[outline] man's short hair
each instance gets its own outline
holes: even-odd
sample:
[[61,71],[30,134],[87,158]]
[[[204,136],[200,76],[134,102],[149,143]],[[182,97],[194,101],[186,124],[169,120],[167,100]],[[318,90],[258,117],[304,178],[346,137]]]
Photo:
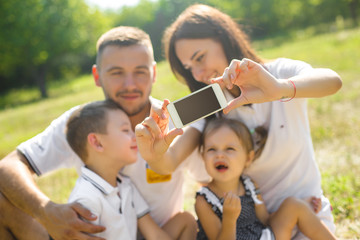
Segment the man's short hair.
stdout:
[[127,26],[121,26],[112,29],[102,35],[99,39],[96,46],[97,52],[96,64],[99,69],[100,63],[102,53],[106,46],[110,46],[110,45],[114,46],[123,47],[135,45],[143,45],[148,48],[152,58],[154,59],[153,53],[153,49],[151,41],[149,35],[139,28]]

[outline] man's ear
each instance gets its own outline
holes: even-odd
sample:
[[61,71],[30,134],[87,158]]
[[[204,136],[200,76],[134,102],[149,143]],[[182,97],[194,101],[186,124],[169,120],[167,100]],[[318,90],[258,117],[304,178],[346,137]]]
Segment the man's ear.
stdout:
[[254,150],[251,150],[248,155],[245,165],[245,167],[249,167],[253,161],[254,159],[255,154]]
[[157,65],[156,61],[154,61],[153,64],[153,83],[157,82],[156,81],[157,71],[156,73]]
[[102,152],[104,149],[101,143],[100,139],[97,135],[96,133],[89,133],[87,139],[89,144],[91,148],[93,148],[95,151]]
[[99,73],[96,65],[95,63],[92,67],[92,73],[96,86],[101,87],[100,79],[99,78]]

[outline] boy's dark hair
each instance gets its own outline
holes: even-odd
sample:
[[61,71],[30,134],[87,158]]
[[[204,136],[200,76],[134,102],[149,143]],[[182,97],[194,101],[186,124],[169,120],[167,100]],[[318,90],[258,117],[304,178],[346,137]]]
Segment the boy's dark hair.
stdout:
[[87,138],[89,133],[97,133],[106,134],[107,132],[108,112],[111,110],[122,110],[118,105],[111,100],[105,100],[99,101],[91,102],[82,106],[78,109],[73,112],[67,122],[66,131],[66,138],[70,146],[79,157],[85,162],[88,156],[86,147],[87,143]]
[[99,39],[96,46],[97,51],[96,64],[99,70],[100,66],[101,57],[102,53],[106,46],[112,46],[125,47],[135,45],[143,45],[147,47],[153,59],[153,49],[151,41],[149,35],[139,28],[127,26],[121,26],[112,29],[103,34]]

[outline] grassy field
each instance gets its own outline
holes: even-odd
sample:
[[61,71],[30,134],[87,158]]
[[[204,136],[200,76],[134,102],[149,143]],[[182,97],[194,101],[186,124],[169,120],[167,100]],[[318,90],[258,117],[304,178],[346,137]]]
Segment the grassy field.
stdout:
[[[303,60],[310,63],[315,67],[328,67],[338,72],[343,80],[343,87],[337,94],[325,98],[309,100],[309,115],[317,161],[322,175],[322,183],[325,195],[329,198],[333,205],[335,221],[337,225],[337,236],[341,239],[359,239],[360,233],[360,110],[360,83],[359,79],[360,61],[360,28],[312,36],[300,31],[287,41],[267,40],[255,42],[255,47],[262,57],[271,59],[279,56]],[[86,102],[104,98],[100,88],[95,87],[91,75],[86,75],[70,81],[62,81],[51,85],[48,99],[40,100],[36,89],[12,91],[0,97],[0,159],[11,151],[21,142],[37,134],[49,125],[51,121],[73,106]],[[65,203],[77,177],[76,172],[72,170],[61,170],[37,180],[39,187],[55,201]],[[166,98],[173,100],[188,94],[187,88],[175,80],[166,63],[160,62],[158,66],[158,78],[153,88],[153,96],[160,99]],[[190,182],[186,187],[187,197],[185,208],[192,211],[194,184]]]

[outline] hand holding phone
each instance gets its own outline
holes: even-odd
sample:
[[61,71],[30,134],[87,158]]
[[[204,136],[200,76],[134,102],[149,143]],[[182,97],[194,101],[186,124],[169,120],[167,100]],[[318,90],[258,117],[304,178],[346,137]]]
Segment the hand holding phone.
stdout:
[[221,110],[227,106],[227,102],[219,84],[215,83],[205,87],[171,103],[167,104],[167,109],[174,124],[176,128],[181,128],[189,124],[198,120],[206,117]]

